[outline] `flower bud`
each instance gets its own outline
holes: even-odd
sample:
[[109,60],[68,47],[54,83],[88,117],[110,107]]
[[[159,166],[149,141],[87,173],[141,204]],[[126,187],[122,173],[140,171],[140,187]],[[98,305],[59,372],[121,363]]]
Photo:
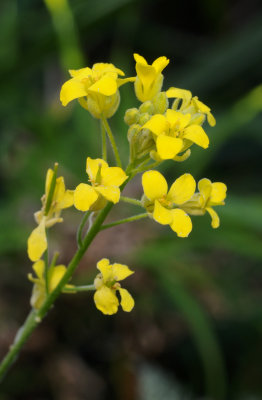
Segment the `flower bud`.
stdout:
[[146,125],[144,124],[149,120],[151,116],[147,113],[142,113],[144,114],[140,114],[140,117],[138,123],[140,126]]
[[129,143],[130,143],[134,140],[135,140],[137,136],[141,129],[140,125],[136,124],[132,124],[128,130],[127,136],[128,138]]
[[103,114],[105,118],[109,118],[113,116],[118,108],[120,101],[120,94],[118,90],[117,91],[117,92],[111,96],[104,96],[96,93],[88,96],[87,100],[88,110],[92,115],[95,119],[96,118],[100,119]]
[[136,124],[138,122],[140,114],[137,108],[131,108],[126,111],[124,118],[125,123],[130,126],[131,125]]
[[146,113],[150,114],[151,115],[152,115],[154,111],[154,107],[151,101],[147,101],[143,103],[142,103],[140,107],[139,106],[139,110],[141,114]]
[[157,114],[164,114],[168,107],[168,100],[167,96],[165,92],[159,92],[152,100],[152,101],[154,108],[154,113]]

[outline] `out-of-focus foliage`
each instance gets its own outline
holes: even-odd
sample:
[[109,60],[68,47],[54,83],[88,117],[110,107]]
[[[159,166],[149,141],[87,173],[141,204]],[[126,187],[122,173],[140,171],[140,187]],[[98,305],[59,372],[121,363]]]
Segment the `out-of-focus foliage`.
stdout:
[[[76,104],[64,109],[59,102],[59,91],[62,83],[68,79],[67,68],[76,68],[102,61],[115,63],[130,76],[134,74],[133,51],[143,55],[150,62],[163,54],[172,60],[165,71],[165,88],[172,86],[187,88],[210,106],[217,120],[217,127],[207,130],[211,143],[209,150],[195,148],[190,159],[180,164],[166,161],[160,169],[173,181],[180,173],[189,172],[197,179],[203,177],[227,183],[229,190],[226,206],[220,208],[221,228],[212,231],[208,217],[196,219],[193,232],[188,239],[180,239],[150,221],[114,229],[100,234],[81,266],[77,279],[82,283],[94,273],[97,260],[105,256],[131,266],[136,272],[129,285],[136,298],[136,309],[130,314],[106,318],[96,312],[91,296],[63,297],[44,323],[33,336],[22,356],[7,378],[0,393],[0,400],[48,398],[60,399],[114,399],[141,400],[165,398],[195,399],[200,398],[240,400],[261,398],[262,314],[262,190],[261,185],[262,111],[262,6],[259,0],[166,2],[143,0],[69,0],[2,0],[0,6],[0,126],[1,130],[0,161],[0,275],[0,350],[3,355],[29,308],[30,288],[26,276],[31,266],[26,256],[26,239],[33,226],[33,212],[39,209],[46,170],[57,161],[69,187],[73,188],[85,179],[84,159],[100,155],[101,148],[98,123]],[[60,262],[66,264],[76,248],[75,230],[81,216],[76,212],[67,212],[64,226],[57,229],[53,241],[63,255]],[[132,89],[128,86],[121,88],[122,103],[112,122],[124,158],[127,154],[126,126],[123,121],[124,109],[137,105]],[[141,184],[139,179],[132,189],[140,196]],[[125,216],[125,207],[119,207],[119,212]],[[176,13],[170,11],[175,3]]]

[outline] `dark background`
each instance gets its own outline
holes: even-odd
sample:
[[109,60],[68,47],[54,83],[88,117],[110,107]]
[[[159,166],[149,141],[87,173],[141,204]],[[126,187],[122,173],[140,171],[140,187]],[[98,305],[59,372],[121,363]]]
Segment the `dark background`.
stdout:
[[[212,144],[208,150],[194,148],[189,160],[180,164],[166,162],[161,169],[172,182],[180,173],[191,172],[196,179],[207,177],[214,181],[224,181],[228,187],[227,205],[217,209],[221,219],[221,228],[212,230],[208,216],[193,219],[194,230],[188,239],[180,239],[168,228],[147,220],[104,231],[96,239],[82,262],[74,281],[81,283],[92,283],[96,262],[103,257],[128,265],[137,272],[124,283],[137,302],[131,314],[121,312],[111,317],[104,316],[95,308],[91,294],[63,295],[31,338],[0,389],[0,400],[42,400],[46,399],[71,400],[170,400],[177,399],[254,400],[262,398],[262,292],[262,192],[261,188],[262,56],[262,4],[260,0],[216,1],[194,1],[70,0],[69,7],[65,1],[1,0],[0,7],[0,123],[1,128],[0,161],[0,354],[4,355],[30,309],[31,284],[26,278],[32,267],[26,252],[27,237],[34,227],[33,213],[39,209],[47,168],[59,161],[59,173],[65,177],[67,187],[72,188],[85,179],[85,160],[87,156],[98,157],[101,151],[99,125],[76,102],[64,109],[59,102],[60,85],[68,78],[67,68],[78,68],[98,62],[112,62],[131,76],[135,74],[133,52],[141,53],[150,63],[163,54],[171,60],[165,71],[164,89],[173,86],[189,89],[211,108],[217,120],[216,128],[206,128]],[[76,250],[75,233],[82,214],[70,208],[64,212],[64,223],[53,228],[51,249],[61,252],[59,262],[67,264]],[[122,103],[111,123],[121,149],[121,158],[126,160],[128,149],[123,115],[126,109],[138,105],[130,84],[121,88]],[[116,206],[111,219],[135,213],[136,207]],[[129,187],[126,194],[139,198],[142,190],[139,176]]]

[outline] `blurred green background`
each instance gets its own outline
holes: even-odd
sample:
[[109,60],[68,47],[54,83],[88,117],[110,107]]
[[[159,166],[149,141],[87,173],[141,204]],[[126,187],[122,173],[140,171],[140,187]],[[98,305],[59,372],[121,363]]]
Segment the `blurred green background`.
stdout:
[[[189,89],[211,108],[217,120],[216,128],[206,128],[212,144],[208,150],[194,148],[190,159],[180,165],[167,161],[161,169],[171,181],[184,172],[191,172],[197,180],[202,177],[225,182],[229,191],[226,206],[218,209],[222,225],[217,231],[211,228],[208,216],[193,219],[194,230],[188,239],[180,239],[170,230],[151,221],[143,221],[110,229],[99,234],[80,266],[75,281],[88,284],[95,275],[95,263],[104,256],[128,265],[137,272],[125,284],[137,301],[131,314],[121,312],[108,318],[95,309],[91,294],[64,295],[29,341],[15,365],[0,388],[0,400],[41,400],[45,399],[72,400],[174,400],[178,399],[253,400],[262,399],[262,190],[261,185],[262,127],[262,5],[260,0],[189,0],[185,2],[157,0],[45,0],[0,0],[0,194],[0,356],[4,355],[18,328],[28,314],[31,283],[26,279],[31,266],[26,253],[26,240],[34,226],[33,213],[39,209],[47,168],[58,162],[60,174],[65,176],[67,187],[73,188],[85,178],[85,160],[87,156],[98,157],[101,151],[99,125],[76,102],[64,109],[59,102],[60,85],[68,78],[67,69],[89,66],[96,62],[112,62],[131,76],[135,74],[133,52],[141,53],[150,63],[162,54],[171,59],[165,71],[164,89],[173,86]],[[76,248],[75,233],[81,214],[72,209],[64,212],[65,223],[53,228],[51,248],[61,252],[60,263],[68,263]],[[111,122],[124,160],[128,151],[125,126],[123,119],[125,109],[139,105],[130,84],[121,88],[122,103]],[[139,197],[142,190],[139,176],[126,190],[126,194]],[[111,218],[136,213],[136,207],[117,206]]]

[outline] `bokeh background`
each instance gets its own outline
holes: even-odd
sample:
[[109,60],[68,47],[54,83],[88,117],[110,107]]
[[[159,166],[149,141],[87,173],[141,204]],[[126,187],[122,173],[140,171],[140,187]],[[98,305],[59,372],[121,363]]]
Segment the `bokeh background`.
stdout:
[[[32,267],[26,255],[26,240],[34,226],[33,213],[39,209],[47,168],[58,162],[60,174],[65,176],[67,186],[72,189],[85,178],[85,160],[87,156],[99,157],[101,149],[98,122],[92,119],[76,102],[64,109],[59,102],[60,85],[68,78],[67,68],[78,68],[98,62],[112,62],[131,76],[135,74],[133,52],[141,53],[150,63],[162,54],[171,59],[165,71],[164,89],[173,86],[189,89],[210,107],[217,119],[216,128],[207,128],[211,141],[210,149],[204,151],[195,147],[190,159],[180,164],[166,162],[161,169],[171,181],[183,172],[191,172],[197,180],[202,177],[225,182],[229,189],[227,205],[218,209],[222,225],[217,231],[211,228],[208,216],[193,219],[194,230],[188,239],[180,239],[170,230],[151,221],[143,221],[110,229],[99,234],[82,262],[75,278],[77,283],[90,283],[95,275],[95,263],[103,257],[129,265],[137,272],[126,281],[126,286],[136,299],[136,306],[131,314],[121,312],[108,318],[95,309],[91,294],[63,295],[27,344],[0,389],[0,400],[146,400],[207,399],[254,400],[262,398],[262,192],[261,184],[262,127],[262,5],[260,0],[190,0],[183,2],[164,0],[45,0],[0,0],[0,122],[1,126],[0,157],[0,356],[4,355],[14,336],[30,309],[31,284],[26,278]],[[64,212],[64,223],[54,228],[52,234],[52,249],[61,251],[60,263],[68,263],[76,248],[75,232],[82,215],[72,209]],[[125,109],[138,105],[131,84],[121,88],[122,100],[121,106],[111,122],[121,149],[122,159],[127,157],[128,148],[123,117]],[[110,219],[135,213],[136,207],[118,206]],[[126,193],[140,198],[142,188],[139,178],[130,185]]]

